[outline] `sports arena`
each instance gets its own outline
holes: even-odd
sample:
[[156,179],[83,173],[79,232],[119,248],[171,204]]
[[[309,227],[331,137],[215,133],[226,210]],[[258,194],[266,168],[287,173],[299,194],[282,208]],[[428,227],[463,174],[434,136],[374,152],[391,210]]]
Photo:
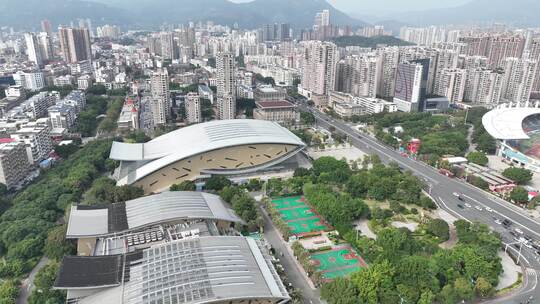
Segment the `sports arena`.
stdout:
[[499,141],[498,155],[515,164],[536,172],[540,172],[540,108],[534,107],[513,107],[506,104],[498,107],[485,114],[482,120],[483,126],[489,134]]

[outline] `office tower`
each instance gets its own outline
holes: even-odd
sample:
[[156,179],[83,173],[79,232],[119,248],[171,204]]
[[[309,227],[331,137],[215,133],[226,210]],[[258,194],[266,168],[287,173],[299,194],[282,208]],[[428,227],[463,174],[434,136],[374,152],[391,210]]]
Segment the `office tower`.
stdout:
[[429,59],[420,59],[405,63],[398,64],[395,88],[393,101],[395,102],[399,111],[406,112],[420,112],[424,110],[424,106],[427,90],[427,82],[430,62]]
[[52,36],[52,26],[49,20],[45,19],[41,21],[41,25],[42,31],[47,33],[50,36]]
[[439,71],[440,75],[438,79],[437,90],[433,92],[435,95],[447,97],[451,103],[455,103],[462,102],[464,98],[465,89],[467,74],[466,70],[462,69],[446,69]]
[[290,24],[286,23],[281,23],[283,24],[279,24],[278,33],[278,39],[283,42],[283,41],[287,41],[291,40],[291,36],[290,32],[291,28]]
[[63,55],[64,60],[68,63],[75,63],[86,60],[92,61],[92,56],[90,36],[89,30],[86,28],[73,28],[59,27],[59,36],[61,48]]
[[339,57],[337,46],[331,42],[311,41],[304,43],[304,51],[302,57],[303,62],[302,67],[302,88],[315,94],[322,95],[328,95],[328,92],[335,89],[335,83],[338,57]]
[[37,66],[39,67],[43,65],[43,60],[38,42],[38,40],[34,34],[32,33],[25,33],[24,35],[26,44],[28,59],[28,60],[32,62]]
[[505,100],[519,104],[523,106],[528,106],[532,89],[534,84],[537,67],[537,62],[525,59],[513,58],[507,58],[505,61],[505,76],[503,90],[503,97]]
[[188,93],[185,99],[186,119],[189,124],[193,124],[202,122],[201,107],[200,100],[200,96],[196,93],[190,92],[192,93]]
[[49,61],[53,59],[54,57],[53,45],[52,43],[51,36],[49,35],[45,32],[40,32],[37,37],[39,46],[43,61]]
[[165,59],[171,60],[175,59],[174,52],[175,54],[174,45],[174,40],[173,33],[169,32],[162,32],[160,35],[161,54],[164,60]]
[[162,68],[154,72],[151,76],[151,89],[152,101],[151,105],[153,117],[154,126],[166,124],[167,120],[170,116],[170,100],[169,81],[168,72],[166,68]]
[[217,80],[217,97],[218,119],[222,120],[231,119],[235,119],[236,113],[236,99],[235,68],[235,59],[232,53],[219,53],[216,58]]

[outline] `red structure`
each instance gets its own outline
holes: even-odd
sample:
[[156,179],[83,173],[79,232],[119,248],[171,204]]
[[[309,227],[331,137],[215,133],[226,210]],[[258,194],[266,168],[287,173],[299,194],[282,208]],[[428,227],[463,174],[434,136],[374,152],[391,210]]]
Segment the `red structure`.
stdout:
[[417,154],[421,146],[421,142],[420,139],[411,139],[407,145],[407,150],[412,154]]

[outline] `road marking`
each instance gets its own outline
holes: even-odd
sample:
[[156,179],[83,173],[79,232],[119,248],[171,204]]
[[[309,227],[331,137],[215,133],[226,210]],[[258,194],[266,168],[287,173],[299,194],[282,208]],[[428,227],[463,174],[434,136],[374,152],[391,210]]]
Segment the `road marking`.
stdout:
[[531,263],[527,260],[523,254],[519,252],[519,250],[515,248],[511,245],[506,243],[502,243],[502,244],[507,246],[507,248],[514,250],[519,255],[517,256],[521,255],[521,258],[519,259],[523,259],[528,265],[531,265]]
[[[457,217],[467,221],[470,223],[472,223],[472,222],[463,216],[458,213],[447,206],[443,199],[439,196],[439,199],[443,205],[447,210],[448,211],[449,211],[455,214],[456,216],[457,214]],[[444,209],[443,207],[442,209]]]
[[[499,211],[494,210],[494,212],[503,217],[510,220],[525,229],[540,237],[540,233],[538,233],[522,224],[503,214],[498,212]],[[463,196],[477,203],[486,207],[486,205],[471,197],[464,194],[463,195]]]
[[527,294],[527,293],[531,292],[536,289],[538,282],[538,278],[534,269],[527,268],[526,273],[530,276],[534,277],[534,283],[532,287],[527,290],[528,291],[523,292],[523,294]]

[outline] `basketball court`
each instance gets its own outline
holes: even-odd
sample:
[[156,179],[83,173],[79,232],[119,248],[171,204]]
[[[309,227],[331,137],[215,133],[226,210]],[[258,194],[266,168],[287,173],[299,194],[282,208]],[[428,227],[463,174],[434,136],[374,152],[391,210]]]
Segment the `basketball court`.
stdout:
[[312,263],[316,266],[318,270],[322,272],[322,277],[325,279],[333,279],[339,277],[345,277],[363,268],[368,267],[361,257],[359,257],[353,249],[348,247],[346,248],[336,249],[311,255]]
[[313,232],[326,231],[329,227],[308,205],[304,197],[300,196],[281,198],[272,200],[272,202],[280,214],[281,218],[286,222],[289,227],[292,234],[299,235]]

